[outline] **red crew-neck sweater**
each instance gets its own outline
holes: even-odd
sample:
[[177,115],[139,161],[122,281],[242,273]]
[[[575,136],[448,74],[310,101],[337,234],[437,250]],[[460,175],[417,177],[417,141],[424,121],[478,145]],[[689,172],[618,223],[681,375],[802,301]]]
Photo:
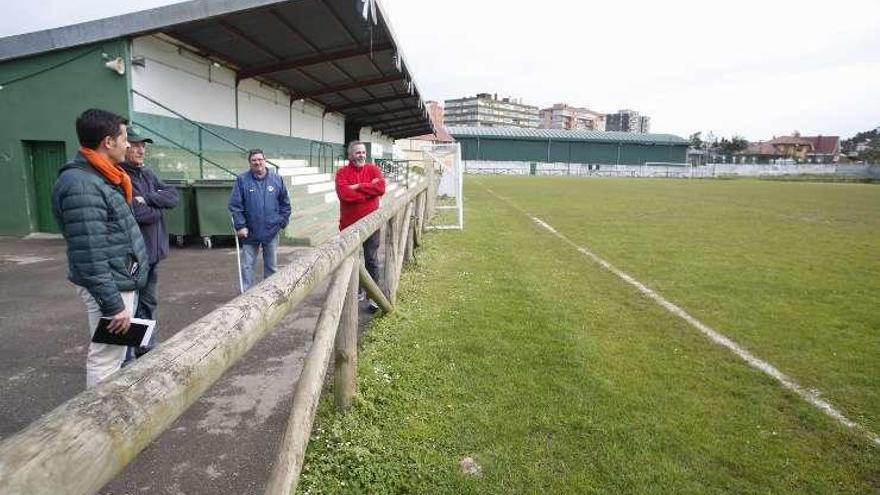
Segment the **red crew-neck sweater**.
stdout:
[[[342,230],[374,211],[378,209],[380,197],[385,193],[385,181],[379,168],[374,163],[365,163],[362,167],[357,167],[349,160],[349,164],[338,170],[336,174],[336,190],[340,203],[340,216],[339,229]],[[354,184],[360,184],[356,190],[349,187]],[[380,179],[373,184],[373,179]]]

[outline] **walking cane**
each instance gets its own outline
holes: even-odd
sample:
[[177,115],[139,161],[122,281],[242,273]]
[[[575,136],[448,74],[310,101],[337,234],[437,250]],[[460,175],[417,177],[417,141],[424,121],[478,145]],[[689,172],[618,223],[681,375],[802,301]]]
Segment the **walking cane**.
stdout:
[[230,217],[233,231],[233,235],[235,239],[236,256],[238,271],[237,270],[238,275],[240,290],[240,294],[243,294],[244,290],[243,285],[243,281],[241,268],[240,249],[239,244],[238,233],[235,228],[234,223],[234,218],[231,214]]

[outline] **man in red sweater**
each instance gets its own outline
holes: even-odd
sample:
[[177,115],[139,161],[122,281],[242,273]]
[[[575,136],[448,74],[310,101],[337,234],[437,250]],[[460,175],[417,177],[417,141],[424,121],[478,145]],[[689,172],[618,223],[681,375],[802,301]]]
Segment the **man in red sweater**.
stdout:
[[[351,225],[379,208],[380,197],[385,193],[385,181],[380,170],[375,164],[366,162],[367,153],[365,143],[358,141],[353,141],[348,146],[349,163],[337,172],[335,181],[337,195],[340,202],[340,220],[339,227],[340,231]],[[363,244],[365,265],[373,280],[378,283],[378,262],[377,253],[380,241],[381,228],[370,236]],[[378,309],[378,305],[371,299],[369,308],[374,311]],[[366,298],[362,290],[359,298]]]

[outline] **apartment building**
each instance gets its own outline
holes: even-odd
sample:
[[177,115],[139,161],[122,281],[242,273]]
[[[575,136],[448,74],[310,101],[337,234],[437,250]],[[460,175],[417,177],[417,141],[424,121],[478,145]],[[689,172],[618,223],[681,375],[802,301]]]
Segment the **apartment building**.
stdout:
[[650,117],[641,115],[637,111],[628,109],[623,109],[614,114],[608,114],[606,117],[605,130],[610,131],[614,131],[636,133],[650,133]]
[[510,127],[539,128],[539,122],[538,107],[524,104],[521,99],[517,99],[505,97],[499,99],[497,94],[480,93],[475,96],[456,99],[444,100],[444,117],[447,126],[492,127]]
[[563,103],[559,103],[547,108],[541,109],[539,113],[541,128],[550,129],[585,130],[600,131],[605,131],[606,127],[605,116],[604,114],[584,108],[573,107]]

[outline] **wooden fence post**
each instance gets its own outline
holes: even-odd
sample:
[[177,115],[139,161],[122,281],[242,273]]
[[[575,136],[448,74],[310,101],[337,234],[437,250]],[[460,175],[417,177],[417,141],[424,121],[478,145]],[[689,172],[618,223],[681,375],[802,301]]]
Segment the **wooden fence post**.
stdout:
[[404,260],[411,261],[414,247],[414,231],[412,227],[415,208],[415,201],[410,201],[403,210],[388,221],[386,225],[387,232],[385,238],[385,252],[384,283],[386,295],[391,306],[396,305],[396,296]]
[[394,280],[396,273],[396,267],[397,253],[396,251],[398,234],[397,229],[396,215],[388,220],[386,224],[384,263],[384,273],[383,282],[386,296],[392,305],[396,305],[396,292]]
[[413,205],[409,202],[406,207],[400,212],[400,219],[396,223],[397,235],[395,239],[396,243],[395,249],[394,270],[393,276],[391,280],[391,286],[395,298],[392,300],[392,304],[396,304],[396,295],[399,284],[403,263],[406,241],[406,237],[410,222],[409,217]]
[[427,193],[421,193],[417,196],[416,221],[416,227],[414,231],[414,246],[417,247],[421,246],[422,242],[422,237],[425,227],[425,215],[427,199]]
[[417,233],[420,228],[419,222],[420,218],[419,213],[421,205],[421,195],[417,195],[413,200],[412,204],[413,206],[411,214],[410,225],[407,242],[405,260],[408,262],[412,262],[414,255],[414,250],[417,245],[416,240]]
[[321,393],[325,374],[346,296],[354,272],[353,257],[349,256],[337,270],[327,296],[325,305],[321,312],[317,323],[314,340],[307,356],[295,389],[290,416],[268,484],[264,493],[268,495],[288,495],[297,483],[311,432],[314,415]]
[[419,194],[420,200],[420,209],[418,213],[420,233],[420,239],[422,233],[426,232],[426,223],[427,219],[426,216],[428,199],[426,190]]
[[406,263],[412,262],[414,258],[414,239],[416,227],[416,222],[411,222],[410,228],[408,229],[407,236],[407,240],[405,250],[405,254],[404,259]]
[[413,233],[413,248],[420,246],[420,214],[422,201],[420,193],[414,198],[415,204],[413,223],[414,224]]
[[356,380],[357,364],[358,301],[357,297],[361,264],[358,256],[353,254],[354,264],[350,273],[347,293],[340,320],[335,342],[335,362],[334,385],[335,404],[338,411],[346,411],[350,408],[357,386]]
[[427,189],[421,193],[422,197],[422,206],[420,214],[420,224],[422,233],[426,232],[426,225],[429,218],[428,215],[428,201],[429,203],[428,195],[428,191]]

